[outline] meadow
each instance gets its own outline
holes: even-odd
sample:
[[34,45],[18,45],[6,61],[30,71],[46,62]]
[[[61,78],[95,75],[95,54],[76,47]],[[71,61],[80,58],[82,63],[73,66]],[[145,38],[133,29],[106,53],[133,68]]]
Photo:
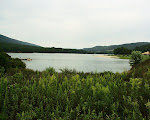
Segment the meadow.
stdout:
[[0,119],[3,120],[92,120],[90,119],[97,120],[150,120],[150,58],[144,62],[132,67],[130,71],[119,73],[106,72],[100,73],[88,73],[78,72],[74,70],[63,69],[60,73],[56,72],[54,68],[48,68],[41,72],[28,69],[24,68],[16,68],[17,64],[11,67],[7,67],[7,70],[3,67],[0,68]]

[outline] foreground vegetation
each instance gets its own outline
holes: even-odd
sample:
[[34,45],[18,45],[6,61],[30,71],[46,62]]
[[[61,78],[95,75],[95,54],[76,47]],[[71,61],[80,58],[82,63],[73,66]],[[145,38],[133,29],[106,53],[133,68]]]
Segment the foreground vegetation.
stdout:
[[[150,118],[150,59],[142,63],[133,66],[131,70],[127,72],[119,73],[106,72],[102,73],[87,73],[77,72],[74,70],[69,70],[65,69],[60,73],[56,72],[53,68],[49,68],[42,72],[34,71],[28,69],[22,68],[14,68],[20,66],[21,61],[17,60],[15,66],[11,67],[7,67],[9,60],[6,64],[4,59],[4,65],[1,64],[0,75],[0,119],[5,120],[62,120],[60,119],[67,120],[92,120],[90,119],[99,120],[149,120]],[[5,58],[8,58],[7,54]]]

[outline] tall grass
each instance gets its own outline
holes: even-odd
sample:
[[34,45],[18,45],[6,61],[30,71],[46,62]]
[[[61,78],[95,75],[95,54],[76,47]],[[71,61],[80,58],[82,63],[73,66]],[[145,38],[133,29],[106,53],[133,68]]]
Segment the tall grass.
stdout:
[[[57,73],[53,68],[49,68],[42,72],[27,70],[16,70],[14,73],[0,74],[0,119],[5,120],[5,119],[12,120],[35,120],[39,119],[46,120],[92,120],[90,119],[99,120],[146,120],[150,119],[150,84],[149,77],[145,78],[136,78],[131,76],[128,80],[125,80],[128,73],[127,72],[114,74],[110,72],[100,73],[86,73],[78,72],[74,70],[71,71],[67,69],[63,70],[62,69],[62,73]],[[150,76],[150,72],[146,72],[147,76]]]

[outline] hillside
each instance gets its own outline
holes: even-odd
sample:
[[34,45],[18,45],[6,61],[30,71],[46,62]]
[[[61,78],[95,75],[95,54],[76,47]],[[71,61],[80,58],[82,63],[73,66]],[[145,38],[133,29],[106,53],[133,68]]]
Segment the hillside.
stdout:
[[26,42],[24,42],[14,39],[10,38],[0,34],[0,44],[4,43],[13,44],[25,45],[32,46],[39,46],[37,45]]
[[147,78],[145,79],[150,80],[150,75],[149,77],[150,69],[150,56],[149,59],[146,60],[141,63],[134,65],[128,72],[128,77],[132,77],[130,76],[137,78]]
[[148,44],[150,43],[148,42],[138,42],[136,43],[123,44],[119,45],[103,46],[97,46],[90,48],[84,48],[83,50],[94,52],[103,52],[114,51],[112,50],[120,47],[125,47],[132,50],[132,49],[136,49],[134,48]]
[[22,53],[79,53],[83,54],[88,53],[87,51],[74,49],[69,49],[57,48],[51,47],[53,48],[47,48],[35,46],[23,45],[14,44],[8,43],[1,43],[0,46],[0,51],[7,52]]
[[140,46],[135,48],[135,50],[144,52],[149,51],[150,51],[150,43],[142,46]]
[[20,41],[6,37],[7,36],[0,35],[0,51],[7,52],[23,53],[79,53],[83,54],[88,53],[87,51],[74,49],[69,49],[57,48],[51,47],[53,48],[47,48],[35,45],[36,44],[32,44]]

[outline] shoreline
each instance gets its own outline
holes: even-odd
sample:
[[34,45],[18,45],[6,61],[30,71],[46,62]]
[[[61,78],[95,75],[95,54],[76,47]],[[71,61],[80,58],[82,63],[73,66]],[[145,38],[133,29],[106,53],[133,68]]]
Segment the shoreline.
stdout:
[[97,57],[110,58],[115,58],[119,59],[119,57],[115,56],[102,55],[98,55],[94,56]]

